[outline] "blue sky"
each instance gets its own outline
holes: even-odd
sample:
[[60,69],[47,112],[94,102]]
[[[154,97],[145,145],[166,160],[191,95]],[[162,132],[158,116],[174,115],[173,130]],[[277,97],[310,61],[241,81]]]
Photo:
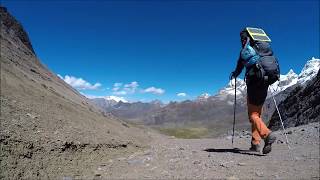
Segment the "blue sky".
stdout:
[[[240,50],[239,34],[240,30],[247,26],[263,28],[271,38],[274,51],[280,62],[282,74],[287,73],[292,68],[296,73],[300,72],[306,61],[314,56],[319,58],[319,1],[230,1],[193,1],[106,1],[61,1],[41,1],[3,0],[2,4],[22,23],[29,35],[36,53],[43,63],[49,67],[53,72],[60,75],[75,86],[82,93],[95,96],[120,96],[132,101],[140,100],[149,101],[153,99],[159,99],[165,101],[175,100],[192,99],[205,92],[213,94],[228,83],[229,74],[234,69]],[[185,93],[186,96],[177,96],[178,93]]]

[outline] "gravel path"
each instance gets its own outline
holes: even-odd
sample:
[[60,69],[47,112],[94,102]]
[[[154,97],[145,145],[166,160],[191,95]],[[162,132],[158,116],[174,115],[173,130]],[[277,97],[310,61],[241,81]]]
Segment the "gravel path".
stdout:
[[291,145],[290,151],[286,145],[284,136],[278,132],[276,133],[278,140],[273,146],[273,151],[267,155],[262,155],[258,153],[254,153],[247,150],[250,144],[250,136],[236,137],[234,147],[240,149],[233,149],[229,138],[211,139],[177,139],[154,134],[154,142],[152,142],[151,148],[141,152],[133,154],[129,156],[110,160],[104,164],[98,167],[94,178],[110,178],[159,179],[180,179],[182,178],[195,179],[225,178],[230,179],[246,179],[250,178],[259,179],[319,179],[319,123],[315,123],[295,128],[291,128],[286,131]]

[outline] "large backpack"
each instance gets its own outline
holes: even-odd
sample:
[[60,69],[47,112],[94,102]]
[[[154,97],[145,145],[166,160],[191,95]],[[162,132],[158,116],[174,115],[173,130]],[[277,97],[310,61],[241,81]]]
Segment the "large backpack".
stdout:
[[248,70],[247,75],[247,79],[250,81],[262,82],[266,84],[270,85],[279,80],[280,76],[280,70],[278,60],[273,56],[273,52],[269,43],[270,42],[260,41],[253,41],[252,39],[251,43],[253,47],[257,53],[260,57],[259,59],[253,67]]
[[280,76],[280,70],[279,65],[277,59],[273,56],[262,56],[258,61],[256,65],[257,69],[259,70],[258,73],[260,73],[261,79],[263,82],[269,85],[270,85],[279,80]]

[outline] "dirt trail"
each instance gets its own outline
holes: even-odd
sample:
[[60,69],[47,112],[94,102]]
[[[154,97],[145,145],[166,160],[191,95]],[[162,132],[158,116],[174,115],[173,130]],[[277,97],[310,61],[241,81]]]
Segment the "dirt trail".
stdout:
[[102,166],[97,165],[97,170],[98,174],[95,178],[101,178],[150,179],[180,179],[182,178],[195,179],[225,178],[230,179],[246,179],[250,178],[259,179],[319,179],[319,123],[315,123],[309,125],[293,128],[287,130],[289,141],[291,145],[290,151],[285,143],[285,137],[279,132],[276,133],[278,140],[273,146],[273,150],[269,155],[264,155],[247,151],[250,141],[250,136],[236,137],[234,147],[239,148],[238,150],[234,150],[231,144],[231,140],[227,138],[213,139],[177,139],[159,135],[153,134],[154,140],[150,148],[142,152],[136,153],[129,156],[110,160]]

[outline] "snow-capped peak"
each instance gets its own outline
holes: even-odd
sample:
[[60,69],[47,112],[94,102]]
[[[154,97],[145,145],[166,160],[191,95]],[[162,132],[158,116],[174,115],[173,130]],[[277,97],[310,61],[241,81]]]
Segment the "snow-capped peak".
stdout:
[[201,101],[203,100],[207,100],[210,96],[210,94],[206,93],[201,94],[200,97],[199,95],[197,99]]
[[298,76],[291,68],[288,73],[285,75],[280,75],[280,84],[278,85],[285,86],[290,86],[297,83],[297,80]]
[[[237,88],[245,85],[245,84],[244,80],[240,79],[241,78],[236,78],[236,82]],[[233,88],[234,90],[235,84],[234,78],[233,80],[230,80],[228,84],[227,88]]]
[[[227,100],[229,104],[234,104],[231,102],[229,103],[228,99],[233,98],[235,94],[235,80],[233,79],[228,82],[227,86],[219,90],[218,94],[217,94],[213,97],[216,98],[220,100]],[[237,95],[237,99],[242,99],[246,94],[246,85],[245,81],[239,78],[236,78],[236,87],[237,85],[236,91]]]
[[[281,73],[280,77],[280,81],[275,82],[270,88],[273,93],[276,94],[296,84],[304,85],[306,82],[314,78],[317,74],[319,70],[320,66],[320,59],[317,59],[313,57],[311,60],[307,61],[307,62],[299,75],[295,73],[292,69],[289,70],[287,74],[283,75]],[[235,82],[234,80],[230,80],[227,86],[221,89],[217,95],[218,97],[223,98],[224,98],[229,95],[234,95],[235,91],[234,86]],[[245,96],[246,94],[246,86],[245,82],[241,79],[237,78],[236,80],[237,90],[237,97],[240,97],[241,95]]]
[[298,77],[298,83],[303,84],[310,80],[314,77],[315,77],[318,72],[320,68],[320,59],[315,59],[317,58],[312,57],[312,59],[308,61],[307,62],[303,68],[301,72]]
[[287,76],[293,77],[297,77],[298,76],[291,68],[287,74]]
[[107,96],[103,98],[106,100],[111,101],[121,102],[119,101],[125,102],[129,102],[122,97],[114,96]]
[[273,93],[276,94],[284,90],[293,85],[297,84],[298,80],[298,76],[291,68],[288,73],[285,75],[280,75],[280,81],[278,81],[271,85],[271,87],[270,87]]
[[[235,82],[234,80],[230,80],[228,84],[225,88],[221,89],[218,94],[223,95],[234,95]],[[244,92],[246,88],[246,84],[245,81],[239,78],[236,78],[237,94],[240,94]]]

